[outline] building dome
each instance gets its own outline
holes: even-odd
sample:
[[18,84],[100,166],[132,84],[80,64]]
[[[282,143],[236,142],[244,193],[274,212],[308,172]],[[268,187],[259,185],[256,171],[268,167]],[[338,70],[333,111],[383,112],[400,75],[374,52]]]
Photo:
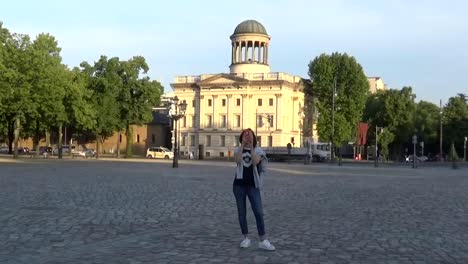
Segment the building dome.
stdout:
[[264,26],[262,24],[255,20],[248,20],[241,22],[235,29],[233,35],[242,34],[259,34],[268,35],[266,30]]

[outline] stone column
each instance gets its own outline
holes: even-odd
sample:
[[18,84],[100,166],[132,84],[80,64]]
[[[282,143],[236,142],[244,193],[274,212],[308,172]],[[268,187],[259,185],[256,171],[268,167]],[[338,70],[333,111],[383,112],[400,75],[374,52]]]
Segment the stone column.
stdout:
[[245,44],[245,48],[244,59],[244,63],[246,63],[248,59],[248,41],[246,41]]
[[255,51],[254,42],[252,42],[251,55],[251,61],[253,64],[255,56]]
[[296,114],[297,114],[295,110],[295,104],[298,98],[299,97],[291,97],[292,103],[292,111],[293,109],[292,116],[292,125],[291,130],[293,131],[297,131],[296,128],[295,122]]
[[262,63],[265,64],[266,64],[266,49],[265,42],[263,42],[262,45],[262,53],[263,51],[262,59]]
[[247,121],[246,114],[248,109],[246,109],[247,104],[246,103],[247,94],[242,94],[241,97],[242,95],[241,110],[242,108],[241,115],[241,129],[245,129],[243,128],[247,126]]
[[[219,128],[219,115],[217,110],[216,112],[215,102],[218,96],[216,95],[212,95],[212,125],[213,129],[215,129]],[[217,122],[214,121],[216,120]]]
[[241,48],[241,44],[240,42],[236,42],[236,63],[239,63],[240,61]]
[[260,44],[262,43],[258,42],[258,55],[257,53],[258,59],[259,64],[261,61],[260,62],[261,56],[261,45]]
[[204,95],[200,95],[199,105],[200,109],[200,113],[198,119],[199,117],[199,129],[203,129],[205,128],[205,124],[206,116],[204,103],[205,103],[204,99]]
[[240,50],[239,62],[242,63],[243,61],[244,56],[243,55],[243,49],[244,41],[241,41]]
[[275,126],[275,130],[278,130],[279,127],[282,127],[282,123],[280,114],[279,112],[280,106],[282,106],[281,100],[282,98],[282,94],[275,94],[276,100],[276,108],[275,115],[276,119]]
[[236,50],[235,42],[232,42],[232,49],[231,60],[231,64],[234,64],[235,62],[235,48]]
[[230,107],[230,101],[232,100],[232,96],[233,95],[229,94],[226,99],[227,100],[226,104],[227,102],[226,121],[226,128],[227,130],[231,130],[231,126],[232,127],[230,123],[231,118],[230,114],[231,116]]

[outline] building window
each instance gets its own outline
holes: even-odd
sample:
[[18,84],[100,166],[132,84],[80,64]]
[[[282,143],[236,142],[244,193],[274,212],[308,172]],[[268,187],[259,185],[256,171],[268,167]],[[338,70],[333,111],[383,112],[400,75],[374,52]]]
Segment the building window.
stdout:
[[195,146],[195,135],[190,135],[190,146]]
[[156,143],[155,142],[155,136],[153,133],[151,138],[152,140],[152,144]]
[[120,134],[119,137],[119,141],[121,144],[122,140],[122,134]]
[[262,143],[262,137],[261,136],[257,136],[257,146],[261,147],[262,146],[261,141]]
[[226,115],[221,115],[220,117],[221,121],[220,119],[221,123],[220,126],[221,128],[225,128],[226,126],[227,120]]
[[268,136],[268,147],[272,147],[272,136]]
[[237,147],[240,145],[240,141],[239,143],[240,137],[239,136],[235,136],[234,143],[233,145]]
[[205,152],[205,156],[207,157],[210,157],[210,152]]
[[271,99],[270,97],[269,102],[269,106],[273,106],[273,102],[274,102],[272,97]]
[[211,135],[207,135],[206,138],[206,146],[211,146]]
[[140,141],[140,136],[141,135],[137,134],[137,140],[136,140],[138,144]]
[[237,127],[241,127],[241,116],[240,115],[236,115],[235,118],[236,124],[235,122],[236,126]]
[[269,121],[269,127],[272,128],[274,123],[273,120],[274,122],[274,116],[272,115],[268,115],[268,120],[269,118],[268,123]]
[[184,146],[188,145],[186,143],[187,136],[183,135],[185,136],[182,136],[182,141],[181,145]]
[[226,99],[222,99],[222,105],[223,107],[226,106]]
[[241,104],[241,100],[242,99],[238,98],[236,100],[236,106],[240,106]]
[[208,99],[208,106],[212,106],[212,99]]
[[257,115],[257,127],[262,127],[263,125],[263,117],[261,115]]
[[219,155],[220,153],[220,157],[224,157],[224,152],[220,152]]
[[262,106],[262,99],[258,99],[258,106]]
[[224,134],[223,136],[222,134],[220,137],[220,146],[225,147],[225,142],[226,144],[225,138]]
[[210,115],[205,116],[207,117],[207,123],[206,123],[208,128],[211,128],[212,126],[212,116]]
[[183,119],[182,123],[182,127],[185,128],[187,123],[187,116],[184,116]]
[[196,101],[194,100],[192,100],[192,107],[196,108],[195,107],[196,105]]

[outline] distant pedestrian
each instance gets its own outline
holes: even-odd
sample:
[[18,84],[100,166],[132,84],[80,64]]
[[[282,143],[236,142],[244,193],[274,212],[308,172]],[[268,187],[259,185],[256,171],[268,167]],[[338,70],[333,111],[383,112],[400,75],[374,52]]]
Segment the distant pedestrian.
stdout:
[[276,249],[266,238],[263,209],[260,190],[263,180],[263,173],[259,172],[258,166],[262,158],[266,159],[265,152],[259,147],[257,147],[257,141],[254,133],[250,128],[242,131],[239,138],[241,145],[234,151],[234,155],[237,165],[233,187],[233,191],[236,201],[238,212],[238,216],[242,234],[243,236],[243,240],[240,244],[240,248],[246,248],[250,246],[251,241],[248,237],[248,231],[246,203],[246,198],[248,197],[253,212],[255,216],[258,234],[260,239],[259,248],[272,251]]

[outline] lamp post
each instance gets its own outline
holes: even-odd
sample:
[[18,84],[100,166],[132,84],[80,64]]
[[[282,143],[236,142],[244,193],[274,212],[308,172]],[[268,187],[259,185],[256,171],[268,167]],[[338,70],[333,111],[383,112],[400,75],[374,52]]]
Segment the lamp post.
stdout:
[[466,162],[466,153],[467,143],[468,137],[464,137],[464,162]]
[[178,168],[178,156],[179,152],[178,147],[178,135],[177,128],[178,120],[184,116],[185,116],[185,113],[187,105],[185,101],[183,101],[179,103],[179,99],[176,95],[173,99],[172,97],[170,104],[169,117],[173,122],[174,136],[174,146],[173,153],[174,151],[173,160],[173,168]]
[[258,109],[257,108],[255,115],[255,135],[258,136],[257,132],[259,123],[260,123],[261,127],[263,127],[263,118],[266,118],[268,123],[267,129],[271,138],[272,133],[271,129],[272,125],[273,117],[269,115],[271,114],[265,113],[258,113]]
[[334,120],[335,102],[336,82],[336,76],[334,79],[332,95],[332,123],[331,140],[331,160],[334,161]]
[[440,131],[439,148],[440,146],[439,153],[439,161],[443,161],[443,148],[442,144],[443,136],[443,130],[442,123],[443,115],[442,104],[442,100],[440,100]]

